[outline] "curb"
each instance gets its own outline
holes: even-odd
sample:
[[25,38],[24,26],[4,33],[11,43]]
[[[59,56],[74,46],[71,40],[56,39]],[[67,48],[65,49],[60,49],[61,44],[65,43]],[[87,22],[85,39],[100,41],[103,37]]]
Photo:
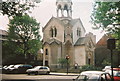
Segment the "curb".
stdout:
[[48,75],[52,75],[61,76],[78,76],[80,74],[73,74],[67,73],[69,74],[65,73],[51,73]]

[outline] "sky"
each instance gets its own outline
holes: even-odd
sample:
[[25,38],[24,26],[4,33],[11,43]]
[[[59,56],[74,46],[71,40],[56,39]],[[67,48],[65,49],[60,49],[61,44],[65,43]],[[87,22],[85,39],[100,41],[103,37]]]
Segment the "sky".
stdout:
[[[78,18],[80,18],[82,22],[85,29],[86,29],[86,33],[91,32],[95,35],[96,35],[96,41],[98,41],[104,34],[105,33],[100,30],[93,30],[92,28],[92,24],[90,22],[91,19],[90,18],[91,13],[93,10],[93,1],[91,0],[83,0],[85,1],[81,0],[72,0],[73,3],[72,8],[73,13],[72,11],[72,17],[73,19]],[[42,0],[41,3],[40,3],[35,6],[38,6],[33,9],[32,10],[31,16],[35,18],[40,24],[40,27],[44,27],[53,15],[53,17],[54,17],[58,16],[56,14],[56,0]],[[7,25],[9,21],[8,20],[7,16],[4,16],[0,15],[0,29],[7,30],[8,26]]]

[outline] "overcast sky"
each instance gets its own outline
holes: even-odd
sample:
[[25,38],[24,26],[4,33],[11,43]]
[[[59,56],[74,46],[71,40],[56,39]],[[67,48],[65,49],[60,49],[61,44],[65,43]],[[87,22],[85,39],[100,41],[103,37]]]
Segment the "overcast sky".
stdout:
[[[93,1],[91,0],[83,0],[85,1],[81,0],[82,1],[78,0],[71,0],[73,1],[72,12],[73,10],[72,15],[73,20],[75,18],[80,18],[82,22],[84,27],[85,27],[86,31],[86,33],[91,32],[95,35],[96,35],[96,40],[98,41],[103,35],[103,31],[101,34],[101,30],[94,30],[93,31],[92,26],[90,22],[90,17],[93,7]],[[49,20],[52,16],[56,17],[56,0],[42,0],[42,2],[37,5],[37,7],[32,10],[32,14],[31,14],[36,20],[37,18],[38,23],[39,21],[41,25],[41,27],[45,27],[44,26]],[[2,29],[7,30],[7,24],[8,22],[7,17],[0,16],[0,29]]]

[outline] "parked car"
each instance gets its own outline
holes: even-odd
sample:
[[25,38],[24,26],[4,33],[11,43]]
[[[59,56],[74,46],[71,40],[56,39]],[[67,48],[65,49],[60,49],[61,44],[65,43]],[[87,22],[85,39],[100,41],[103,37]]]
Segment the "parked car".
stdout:
[[9,73],[9,70],[15,66],[13,65],[7,65],[9,66],[4,66],[2,69],[2,73]]
[[79,75],[74,79],[72,80],[75,81],[87,81],[88,79],[89,78],[85,75]]
[[2,73],[5,73],[6,71],[7,65],[4,66],[0,69],[2,69]]
[[14,65],[10,65],[6,67],[4,67],[6,71],[7,70],[8,70],[14,67]]
[[111,66],[106,66],[101,70],[104,71],[112,69],[111,68]]
[[37,66],[31,69],[29,69],[26,71],[28,75],[33,74],[37,75],[38,74],[49,74],[50,72],[50,68],[46,66]]
[[112,79],[110,74],[108,73],[107,73],[100,71],[84,71],[80,73],[80,75],[76,76],[78,77],[72,80],[76,81],[111,81]]
[[0,75],[2,72],[2,68],[3,68],[1,64],[0,66]]
[[29,69],[33,68],[33,66],[32,65],[24,64],[16,64],[18,65],[14,65],[14,67],[10,69],[9,70],[10,73],[26,73],[26,70]]
[[[114,81],[120,81],[120,68],[113,68],[113,75]],[[112,75],[112,71],[110,70],[105,71],[110,74],[111,75]]]
[[2,67],[4,68],[2,69],[5,69],[9,66],[6,65]]

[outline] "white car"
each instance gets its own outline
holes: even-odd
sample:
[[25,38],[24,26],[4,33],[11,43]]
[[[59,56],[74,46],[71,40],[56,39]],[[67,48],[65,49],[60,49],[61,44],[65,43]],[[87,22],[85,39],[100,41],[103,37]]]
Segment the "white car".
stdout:
[[49,74],[50,72],[50,68],[46,66],[37,66],[31,69],[29,69],[26,71],[28,75],[33,74],[37,75],[38,74]]
[[72,80],[74,81],[111,81],[111,79],[112,79],[110,74],[108,73],[107,73],[100,71],[84,71],[80,73],[80,75],[76,76],[78,77]]
[[101,70],[105,72],[106,70],[110,70],[111,68],[111,66],[105,66],[104,69]]

